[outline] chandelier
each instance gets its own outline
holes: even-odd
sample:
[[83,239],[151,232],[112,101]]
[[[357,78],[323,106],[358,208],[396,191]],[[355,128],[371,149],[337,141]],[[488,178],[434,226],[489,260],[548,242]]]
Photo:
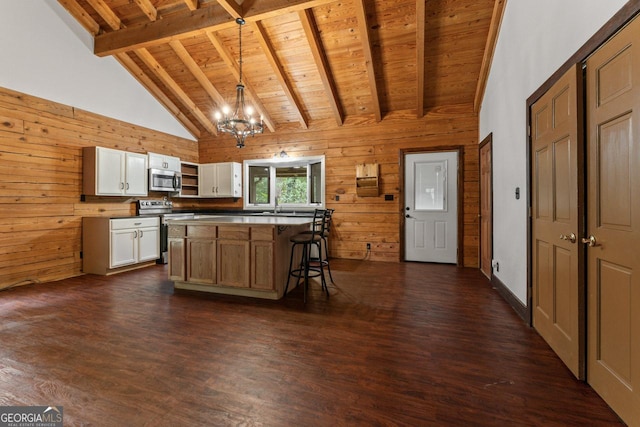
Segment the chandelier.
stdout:
[[237,17],[236,22],[239,26],[239,82],[236,87],[236,96],[235,107],[232,113],[228,106],[223,107],[222,112],[216,112],[215,117],[217,121],[217,129],[219,132],[231,134],[236,140],[237,149],[244,147],[244,143],[247,136],[252,136],[263,133],[264,129],[263,120],[261,116],[259,121],[252,117],[253,109],[251,106],[245,106],[244,89],[242,82],[242,39],[241,35],[242,31],[242,27],[245,23],[245,20]]

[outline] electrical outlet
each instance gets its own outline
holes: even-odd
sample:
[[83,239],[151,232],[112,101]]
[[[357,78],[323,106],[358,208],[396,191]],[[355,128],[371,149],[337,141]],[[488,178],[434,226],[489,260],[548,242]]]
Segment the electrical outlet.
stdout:
[[371,249],[371,244],[369,243],[367,243],[366,246],[367,251],[370,251]]

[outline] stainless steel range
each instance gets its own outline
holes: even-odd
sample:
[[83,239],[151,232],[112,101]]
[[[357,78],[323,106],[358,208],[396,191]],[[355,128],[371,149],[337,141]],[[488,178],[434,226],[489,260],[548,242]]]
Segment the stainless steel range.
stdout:
[[156,199],[138,200],[136,207],[136,212],[138,216],[160,216],[160,257],[156,262],[160,264],[166,264],[168,261],[168,227],[167,220],[176,219],[190,219],[194,218],[194,213],[173,213],[173,201],[166,199]]

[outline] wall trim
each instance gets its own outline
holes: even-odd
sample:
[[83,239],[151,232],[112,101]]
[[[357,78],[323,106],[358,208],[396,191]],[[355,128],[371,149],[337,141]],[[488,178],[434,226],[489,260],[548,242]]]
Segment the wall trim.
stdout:
[[532,326],[531,319],[531,312],[526,305],[521,302],[500,279],[494,275],[492,275],[491,280],[491,284],[496,290],[506,301],[513,309],[523,320],[527,325]]

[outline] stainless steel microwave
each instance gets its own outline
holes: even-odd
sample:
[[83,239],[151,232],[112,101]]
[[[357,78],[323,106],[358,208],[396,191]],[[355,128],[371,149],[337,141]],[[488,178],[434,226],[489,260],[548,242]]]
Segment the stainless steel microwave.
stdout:
[[176,192],[181,190],[182,180],[181,172],[157,169],[149,169],[149,191],[161,191]]

